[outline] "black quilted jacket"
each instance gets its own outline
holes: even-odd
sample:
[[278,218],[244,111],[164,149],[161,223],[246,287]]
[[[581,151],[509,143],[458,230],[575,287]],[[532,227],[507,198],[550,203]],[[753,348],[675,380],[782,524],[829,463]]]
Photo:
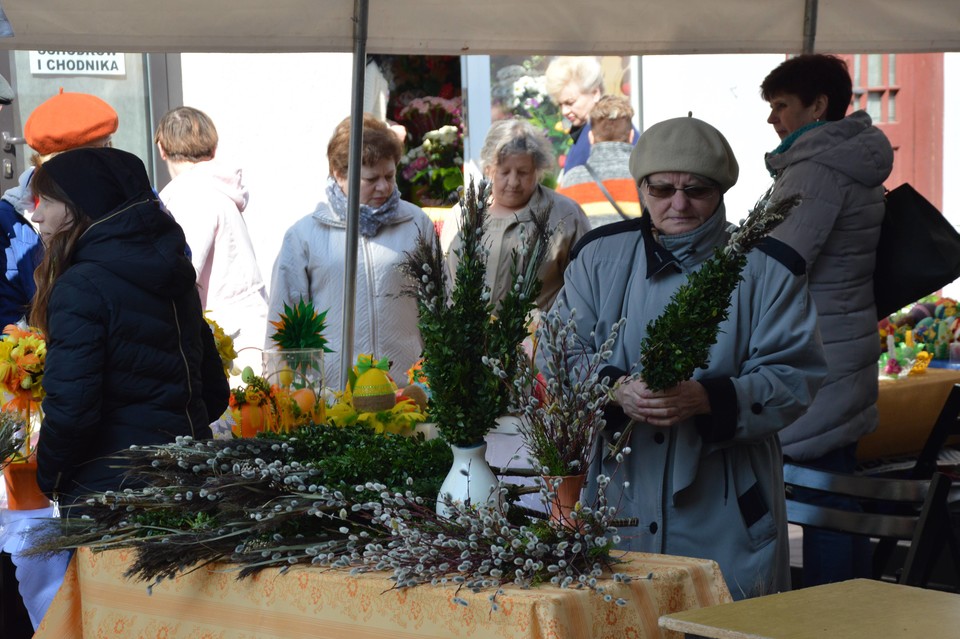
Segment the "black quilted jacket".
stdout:
[[144,191],[112,212],[100,217],[79,240],[74,262],[55,284],[48,310],[48,354],[43,382],[47,395],[43,402],[44,417],[38,452],[38,478],[41,490],[67,504],[83,495],[122,487],[123,476],[111,454],[130,445],[170,442],[180,435],[210,438],[209,424],[225,410],[229,390],[210,330],[203,319],[193,268],[184,253],[184,234],[174,220],[162,210],[152,191]]

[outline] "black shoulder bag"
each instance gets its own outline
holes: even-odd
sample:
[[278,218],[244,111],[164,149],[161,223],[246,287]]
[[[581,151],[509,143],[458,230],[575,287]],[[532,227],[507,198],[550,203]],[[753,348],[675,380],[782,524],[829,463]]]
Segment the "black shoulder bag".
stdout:
[[877,260],[874,275],[874,287],[878,319],[885,317],[911,303],[939,289],[960,277],[960,235],[938,209],[908,184],[904,184],[886,193],[886,207],[877,252]]

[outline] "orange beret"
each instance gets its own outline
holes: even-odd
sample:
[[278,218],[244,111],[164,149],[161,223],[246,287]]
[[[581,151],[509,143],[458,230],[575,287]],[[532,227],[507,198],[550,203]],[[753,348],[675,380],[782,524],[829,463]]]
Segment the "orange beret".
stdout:
[[80,93],[64,93],[62,89],[60,93],[42,103],[31,114],[24,125],[24,135],[29,146],[42,155],[46,155],[84,146],[113,134],[118,129],[118,115],[112,107],[96,96]]

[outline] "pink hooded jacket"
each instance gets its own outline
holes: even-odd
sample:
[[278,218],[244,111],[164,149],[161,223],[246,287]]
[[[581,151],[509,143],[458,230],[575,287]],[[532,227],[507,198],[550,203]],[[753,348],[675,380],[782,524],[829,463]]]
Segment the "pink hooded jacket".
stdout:
[[[184,231],[196,271],[202,306],[228,334],[236,334],[234,341],[237,350],[247,347],[262,348],[266,329],[267,299],[266,288],[258,266],[252,242],[242,215],[248,201],[248,193],[242,182],[242,171],[238,168],[230,168],[213,160],[196,163],[173,179],[160,193],[161,199]],[[257,372],[261,367],[259,349],[241,353],[237,365],[252,365]]]

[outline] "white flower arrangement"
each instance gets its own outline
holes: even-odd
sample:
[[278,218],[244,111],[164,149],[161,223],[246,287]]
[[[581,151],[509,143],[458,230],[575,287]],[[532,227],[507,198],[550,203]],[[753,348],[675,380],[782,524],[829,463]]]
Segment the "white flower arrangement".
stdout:
[[[459,129],[452,125],[444,125],[438,129],[428,132],[424,136],[424,141],[423,146],[424,150],[430,150],[435,143],[441,146],[450,146],[458,143],[460,136]],[[459,158],[462,164],[462,158]]]

